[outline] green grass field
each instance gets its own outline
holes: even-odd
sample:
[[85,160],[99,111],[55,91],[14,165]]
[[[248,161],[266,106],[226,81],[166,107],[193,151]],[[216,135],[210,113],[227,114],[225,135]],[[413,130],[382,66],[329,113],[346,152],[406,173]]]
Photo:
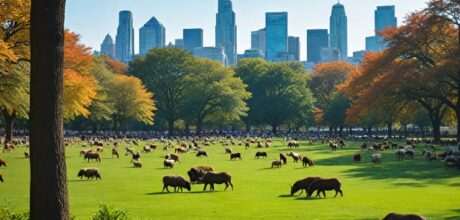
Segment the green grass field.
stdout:
[[[302,141],[300,148],[294,150],[315,159],[316,167],[303,168],[301,164],[294,164],[290,157],[287,165],[279,169],[270,169],[272,160],[278,159],[278,153],[291,151],[280,141],[275,141],[271,148],[263,150],[268,152],[268,159],[254,159],[255,153],[259,150],[253,145],[246,151],[243,146],[232,146],[233,151],[242,153],[243,161],[230,161],[221,144],[205,147],[209,158],[195,158],[195,152],[180,156],[182,162],[171,169],[163,169],[163,159],[166,152],[160,149],[154,152],[142,155],[143,169],[132,168],[129,157],[124,155],[124,149],[120,149],[120,159],[112,159],[109,148],[103,155],[101,163],[84,162],[78,152],[83,148],[76,146],[67,150],[68,182],[71,212],[78,219],[89,219],[98,208],[100,202],[117,208],[130,210],[130,219],[164,219],[168,218],[183,219],[332,219],[381,219],[387,212],[416,213],[421,214],[430,219],[460,219],[460,171],[456,169],[447,169],[438,161],[427,161],[421,158],[413,160],[396,161],[393,151],[384,152],[382,165],[371,165],[370,160],[370,152],[364,152],[362,164],[352,163],[352,154],[359,151],[358,144],[348,144],[347,149],[332,153],[326,145],[308,145]],[[8,168],[1,167],[0,171],[4,176],[5,182],[0,184],[0,203],[8,200],[11,208],[18,212],[28,211],[29,193],[29,161],[23,157],[23,147],[12,153],[1,153],[0,157],[8,162]],[[234,190],[223,191],[225,185],[216,185],[216,192],[202,192],[204,185],[192,185],[192,191],[180,193],[162,193],[162,177],[169,174],[182,175],[188,179],[187,170],[197,165],[211,165],[218,171],[227,171],[231,173]],[[333,198],[334,192],[329,190],[326,199],[305,199],[305,194],[290,197],[290,187],[295,181],[309,176],[334,177],[341,179],[344,197]],[[81,181],[77,176],[78,169],[87,167],[98,167],[103,177],[100,181]],[[137,150],[142,150],[140,145]]]

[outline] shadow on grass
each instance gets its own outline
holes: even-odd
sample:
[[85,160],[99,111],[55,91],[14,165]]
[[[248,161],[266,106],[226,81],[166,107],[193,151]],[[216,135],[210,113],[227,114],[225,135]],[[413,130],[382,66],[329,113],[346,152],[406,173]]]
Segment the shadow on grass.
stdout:
[[456,210],[451,210],[456,213],[457,213],[456,215],[452,216],[450,216],[443,219],[448,220],[456,220],[460,219],[460,209],[454,209]]
[[164,191],[166,192],[154,192],[143,194],[146,195],[164,195],[175,194],[190,193],[192,192],[183,191],[185,192],[174,192],[172,191],[168,192]]
[[289,194],[285,194],[277,196],[280,198],[287,198],[296,197],[294,196],[296,195],[292,196]]
[[[397,160],[393,151],[390,151],[382,153],[382,163],[377,165],[370,163],[370,153],[362,153],[363,161],[361,164],[355,164],[352,160],[352,154],[324,159],[314,161],[316,166],[338,166],[345,165],[347,166],[354,165],[353,168],[343,171],[348,177],[362,178],[372,180],[385,180],[392,181],[393,184],[401,186],[408,186],[423,187],[428,184],[441,183],[451,178],[460,176],[460,170],[452,169],[447,170],[441,162],[437,161],[428,161],[421,158],[417,158],[412,160]],[[394,179],[409,180],[418,181],[412,183],[402,182]],[[460,184],[450,184],[453,186],[460,186]]]

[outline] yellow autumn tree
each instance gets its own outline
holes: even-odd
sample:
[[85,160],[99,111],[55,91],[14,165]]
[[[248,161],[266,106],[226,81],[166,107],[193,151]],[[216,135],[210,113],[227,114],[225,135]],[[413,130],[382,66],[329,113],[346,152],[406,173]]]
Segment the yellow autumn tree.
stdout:
[[97,82],[91,74],[91,71],[94,66],[93,55],[91,55],[91,49],[80,43],[79,44],[80,36],[67,30],[65,31],[64,54],[64,91],[63,104],[64,118],[67,120],[71,120],[79,116],[88,117],[90,114],[89,107],[96,96],[98,86]]
[[110,97],[114,107],[113,119],[116,130],[123,127],[127,120],[133,119],[149,125],[153,125],[153,121],[154,112],[156,109],[153,99],[153,94],[147,90],[139,78],[132,76],[120,75],[116,75],[114,83],[110,93],[111,93]]

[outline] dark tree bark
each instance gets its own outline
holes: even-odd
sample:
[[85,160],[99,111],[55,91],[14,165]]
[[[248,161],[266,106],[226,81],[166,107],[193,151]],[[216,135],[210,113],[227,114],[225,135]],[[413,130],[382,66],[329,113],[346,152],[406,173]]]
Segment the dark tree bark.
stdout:
[[3,113],[4,118],[5,122],[5,143],[7,143],[11,142],[12,138],[12,133],[13,129],[14,121],[16,117],[16,112],[14,112],[11,114],[4,110]]
[[69,220],[69,206],[67,194],[67,179],[66,174],[65,151],[63,143],[63,113],[62,102],[63,90],[64,26],[65,0],[33,0],[31,14],[31,57],[30,122],[31,179],[30,188],[30,219],[35,220]]

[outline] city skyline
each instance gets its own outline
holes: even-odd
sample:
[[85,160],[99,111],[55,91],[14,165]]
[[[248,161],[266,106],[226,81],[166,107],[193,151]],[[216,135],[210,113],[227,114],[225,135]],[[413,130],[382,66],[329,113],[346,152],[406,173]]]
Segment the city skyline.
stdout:
[[[200,1],[199,5],[197,0],[191,0],[187,1],[181,0],[166,1],[160,0],[154,2],[141,0],[133,4],[127,1],[118,1],[112,4],[104,4],[109,1],[102,0],[97,2],[92,8],[84,7],[87,0],[82,0],[77,3],[71,1],[67,7],[66,27],[75,32],[82,35],[82,42],[96,50],[98,50],[102,41],[107,34],[116,36],[117,18],[118,12],[122,10],[132,10],[135,33],[153,16],[162,21],[166,29],[166,44],[182,37],[182,29],[189,28],[202,28],[204,32],[204,47],[215,46],[215,18],[218,6],[217,1],[213,0]],[[261,1],[253,1],[249,2],[238,0],[233,0],[233,10],[236,14],[236,18],[238,49],[238,54],[242,54],[246,50],[251,48],[251,32],[265,27],[265,12],[284,11],[288,12],[289,35],[300,37],[301,51],[300,50],[301,60],[306,60],[306,39],[305,30],[310,29],[329,29],[329,18],[332,6],[338,2],[330,0],[318,2],[308,1],[299,3],[294,0],[279,1],[267,0],[263,5]],[[397,21],[401,22],[407,14],[423,7],[425,2],[410,0],[378,0],[374,1],[342,0],[341,4],[345,6],[348,19],[348,56],[351,56],[352,52],[365,49],[365,37],[373,35],[374,31],[374,11],[378,6],[387,5],[395,5]],[[138,36],[135,36],[135,53],[138,54],[139,42]],[[77,16],[81,13],[90,14],[90,16]],[[249,18],[252,22],[243,22]],[[177,7],[178,3],[182,3],[181,7]]]

